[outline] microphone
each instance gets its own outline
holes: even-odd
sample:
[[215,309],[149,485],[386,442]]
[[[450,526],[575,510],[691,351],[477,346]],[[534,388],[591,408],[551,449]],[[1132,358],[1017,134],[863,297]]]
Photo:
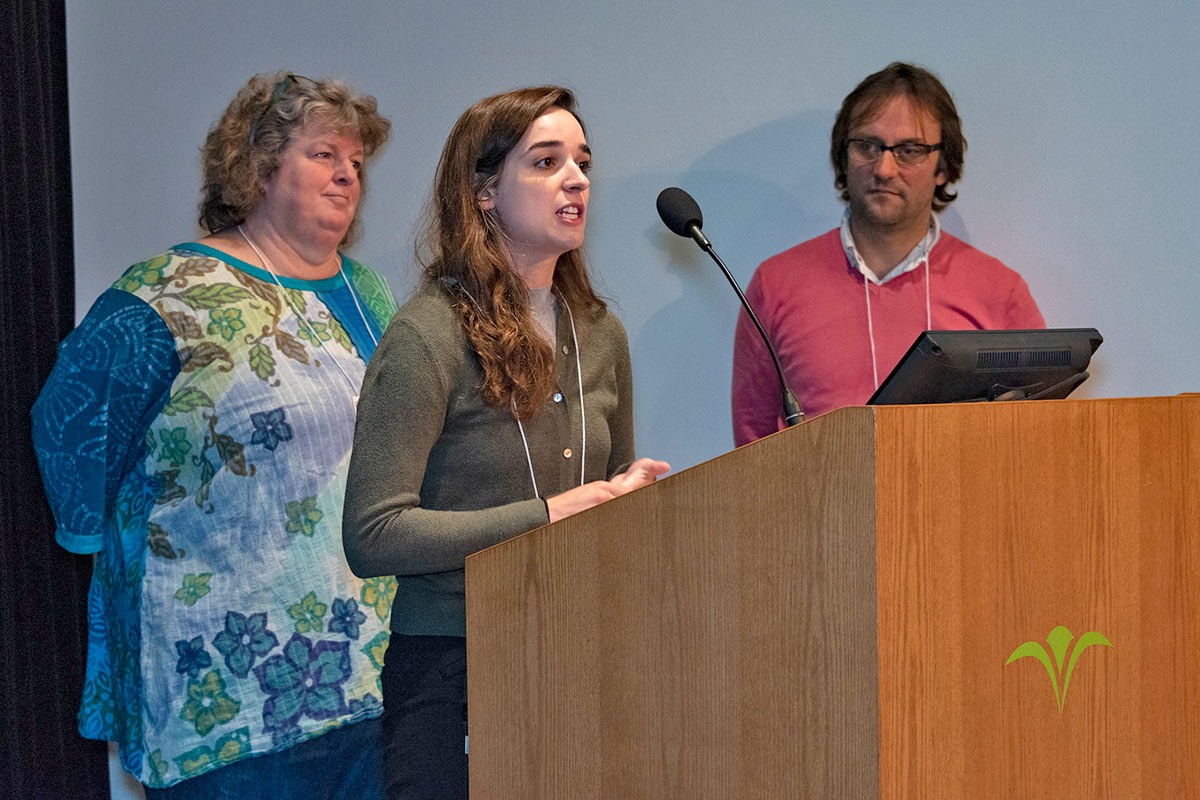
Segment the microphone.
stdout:
[[793,392],[788,388],[778,356],[758,318],[731,272],[714,250],[711,244],[702,231],[703,220],[701,211],[695,200],[685,191],[676,187],[669,187],[660,192],[656,201],[657,210],[666,227],[681,237],[691,237],[716,262],[735,291],[766,346],[775,367],[782,392],[785,424],[790,427],[804,420],[804,413]]
[[674,187],[669,187],[660,192],[656,201],[657,210],[665,225],[673,232],[682,237],[692,237],[705,252],[711,251],[711,245],[702,232],[703,219],[701,210],[695,200],[684,190]]

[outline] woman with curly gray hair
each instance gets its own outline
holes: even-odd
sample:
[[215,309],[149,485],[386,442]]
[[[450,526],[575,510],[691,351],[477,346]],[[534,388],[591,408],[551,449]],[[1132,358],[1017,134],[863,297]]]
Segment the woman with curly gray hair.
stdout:
[[237,95],[208,135],[202,151],[204,180],[199,222],[209,235],[133,265],[103,294],[61,348],[57,364],[35,407],[35,443],[62,547],[96,556],[88,609],[91,635],[79,730],[86,737],[118,742],[123,766],[147,787],[148,798],[380,797],[379,681],[395,579],[359,580],[346,567],[340,536],[343,497],[358,396],[367,361],[396,307],[388,286],[377,274],[339,252],[354,237],[366,161],[386,139],[390,123],[376,111],[376,100],[341,83],[281,73],[255,76]]

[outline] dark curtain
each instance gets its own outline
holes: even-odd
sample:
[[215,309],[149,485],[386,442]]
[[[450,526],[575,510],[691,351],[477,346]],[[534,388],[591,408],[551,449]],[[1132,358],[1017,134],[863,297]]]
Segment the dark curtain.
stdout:
[[65,10],[63,0],[8,0],[0,5],[0,370],[2,473],[0,480],[0,742],[0,796],[18,798],[109,798],[106,745],[79,737],[75,719],[83,679],[86,636],[85,600],[92,559],[65,553],[53,541],[53,522],[41,488],[30,437],[30,407],[53,365],[58,342],[72,329],[74,318],[74,276],[67,96]]

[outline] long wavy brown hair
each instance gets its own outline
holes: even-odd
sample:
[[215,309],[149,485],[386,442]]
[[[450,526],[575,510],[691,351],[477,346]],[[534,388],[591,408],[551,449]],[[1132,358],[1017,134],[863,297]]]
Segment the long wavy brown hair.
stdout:
[[[387,140],[391,122],[377,111],[376,98],[356,91],[338,79],[315,80],[286,72],[255,75],[237,94],[207,136],[202,150],[203,183],[199,225],[211,233],[241,224],[254,213],[263,197],[263,186],[274,173],[296,133],[312,122],[338,134],[357,135],[362,141],[365,155],[369,157]],[[341,245],[346,246],[357,237],[359,226],[358,208]],[[365,167],[358,175],[365,195]]]
[[[504,244],[505,232],[494,212],[480,208],[479,194],[497,183],[506,157],[536,119],[556,107],[570,112],[580,122],[573,93],[562,87],[544,86],[511,91],[480,100],[464,112],[453,128],[441,154],[421,236],[417,245],[417,259],[424,269],[426,278],[448,292],[467,338],[480,360],[485,375],[480,390],[487,405],[512,408],[517,419],[528,419],[548,398],[555,388],[555,359],[552,347],[540,334],[530,309],[527,287],[510,261]],[[586,318],[600,313],[607,306],[593,289],[581,252],[577,248],[558,257],[553,279],[554,292],[575,314]]]

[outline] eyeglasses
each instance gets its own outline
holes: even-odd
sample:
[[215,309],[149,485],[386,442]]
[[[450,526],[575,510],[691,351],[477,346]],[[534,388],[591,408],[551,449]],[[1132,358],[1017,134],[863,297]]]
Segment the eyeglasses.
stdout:
[[264,120],[283,96],[292,83],[302,80],[315,83],[312,79],[292,73],[287,73],[285,77],[277,82],[266,104],[256,118],[250,129],[249,139],[250,145],[254,144],[260,127]]
[[847,150],[850,159],[861,164],[872,164],[880,160],[884,151],[890,151],[898,165],[905,167],[914,167],[924,162],[931,153],[942,149],[943,143],[929,144],[906,142],[888,146],[877,140],[865,139],[848,139]]

